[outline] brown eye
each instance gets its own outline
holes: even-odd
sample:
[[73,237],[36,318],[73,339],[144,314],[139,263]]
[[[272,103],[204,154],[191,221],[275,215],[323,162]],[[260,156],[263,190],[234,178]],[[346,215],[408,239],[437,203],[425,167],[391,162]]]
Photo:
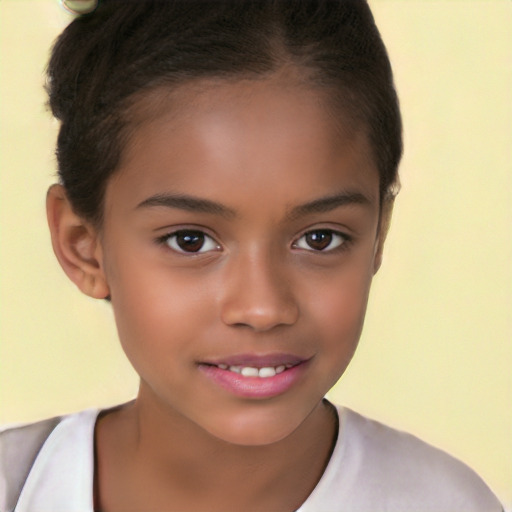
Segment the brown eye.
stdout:
[[180,230],[166,237],[166,242],[169,247],[174,250],[181,253],[202,253],[218,249],[219,247],[217,243],[210,237],[201,231],[195,230]]
[[345,243],[347,238],[342,234],[332,230],[323,229],[325,230],[316,230],[307,232],[301,237],[298,240],[294,245],[295,247],[312,251],[322,251],[327,252],[335,249]]

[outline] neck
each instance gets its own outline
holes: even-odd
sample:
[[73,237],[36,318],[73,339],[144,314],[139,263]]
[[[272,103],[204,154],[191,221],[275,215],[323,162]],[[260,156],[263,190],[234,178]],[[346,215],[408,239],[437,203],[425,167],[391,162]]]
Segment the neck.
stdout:
[[[122,443],[115,452],[124,454],[124,460],[105,460],[103,471],[113,470],[115,465],[120,465],[131,473],[130,480],[146,483],[141,488],[152,488],[152,494],[162,494],[161,502],[181,503],[180,509],[201,509],[198,499],[208,504],[207,509],[214,510],[211,503],[219,503],[219,510],[233,509],[244,510],[296,509],[302,504],[318,482],[329,459],[337,435],[336,414],[331,405],[325,401],[320,403],[295,431],[280,441],[265,445],[245,446],[229,443],[214,436],[190,420],[170,410],[156,400],[149,399],[142,387],[139,396],[134,403],[102,419],[103,423],[116,437],[116,444]],[[101,424],[98,425],[98,449],[102,448],[99,442]],[[100,478],[102,467],[98,464]]]

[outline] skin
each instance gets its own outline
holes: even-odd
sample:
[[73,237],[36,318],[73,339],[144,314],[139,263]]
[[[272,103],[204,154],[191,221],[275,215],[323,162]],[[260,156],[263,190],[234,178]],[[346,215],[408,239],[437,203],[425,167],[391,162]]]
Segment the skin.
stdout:
[[[110,295],[122,346],[142,381],[136,402],[103,414],[96,427],[96,501],[100,510],[296,510],[311,493],[326,466],[337,433],[332,408],[321,399],[345,371],[360,338],[371,281],[380,264],[388,210],[379,206],[379,177],[364,135],[332,113],[322,95],[280,74],[259,81],[205,82],[169,93],[159,92],[160,112],[138,125],[116,173],[107,186],[104,222],[100,232],[74,214],[61,186],[53,186],[48,195],[48,215],[55,252],[65,271],[83,292],[98,299]],[[305,369],[287,391],[267,398],[240,397],[220,386],[199,369],[199,362],[224,359],[239,354],[265,355],[285,352],[309,360]],[[172,233],[188,228],[207,234],[198,252],[183,252]],[[206,212],[199,202],[177,203],[176,196],[211,201],[216,207]],[[324,239],[311,244],[311,235]]]

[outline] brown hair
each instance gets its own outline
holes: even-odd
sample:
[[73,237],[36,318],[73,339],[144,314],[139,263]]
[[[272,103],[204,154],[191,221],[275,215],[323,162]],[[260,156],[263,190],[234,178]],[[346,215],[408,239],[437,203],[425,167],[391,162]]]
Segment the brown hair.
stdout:
[[77,214],[97,224],[101,224],[103,199],[107,182],[118,166],[127,137],[128,113],[135,97],[162,85],[171,87],[202,78],[230,78],[269,75],[287,63],[304,70],[313,86],[325,87],[331,92],[335,104],[341,103],[343,112],[365,129],[380,176],[381,199],[392,191],[397,182],[397,170],[402,151],[402,132],[400,112],[388,56],[366,0],[100,0],[95,11],[77,17],[63,32],[54,45],[49,63],[47,88],[52,112],[61,122],[57,145],[59,177]]

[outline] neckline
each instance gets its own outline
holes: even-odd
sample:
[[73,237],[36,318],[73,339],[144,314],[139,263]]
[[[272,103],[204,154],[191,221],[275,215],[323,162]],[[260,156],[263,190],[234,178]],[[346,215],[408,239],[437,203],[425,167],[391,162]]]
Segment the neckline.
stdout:
[[[342,423],[344,423],[344,409],[334,404],[326,398],[321,401],[326,405],[334,423],[334,431],[329,452],[327,457],[320,477],[311,491],[299,508],[294,512],[309,512],[310,503],[316,503],[324,495],[335,470],[335,465],[333,461],[337,460],[341,457],[342,447]],[[96,440],[97,424],[99,419],[106,414],[127,405],[133,401],[105,409],[98,409],[94,418],[93,428],[92,449],[93,454],[92,467],[91,497],[93,506],[92,511],[98,510],[99,497],[97,461],[97,444]]]
[[[95,434],[97,421],[101,414],[112,409],[87,409],[64,417],[48,437],[41,449],[28,476],[16,506],[16,512],[29,512],[34,503],[53,510],[65,510],[67,505],[71,502],[77,505],[77,509],[89,512],[96,510],[95,503],[96,451]],[[335,422],[335,432],[330,453],[321,476],[312,491],[296,512],[310,512],[326,492],[334,470],[332,461],[339,461],[343,447],[342,431],[344,420],[341,408],[326,400]],[[53,488],[60,489],[58,495],[53,492]]]

